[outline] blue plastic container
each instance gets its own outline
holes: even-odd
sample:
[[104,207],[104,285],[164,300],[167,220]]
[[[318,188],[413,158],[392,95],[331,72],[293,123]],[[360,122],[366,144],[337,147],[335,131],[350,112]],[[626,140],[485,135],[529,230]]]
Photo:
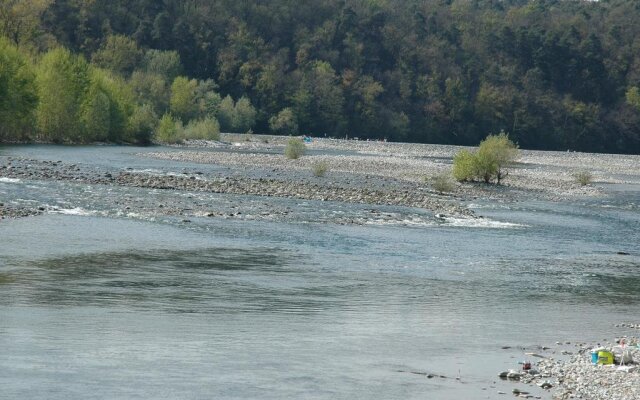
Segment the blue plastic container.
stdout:
[[592,351],[591,354],[591,360],[593,364],[597,364],[598,362],[598,352],[594,351]]

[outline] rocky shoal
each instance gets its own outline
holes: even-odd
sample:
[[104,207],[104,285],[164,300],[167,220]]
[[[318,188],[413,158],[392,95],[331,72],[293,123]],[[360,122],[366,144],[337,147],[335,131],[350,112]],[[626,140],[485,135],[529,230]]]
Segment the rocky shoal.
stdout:
[[[446,145],[378,142],[316,138],[307,147],[310,153],[296,160],[286,160],[282,154],[287,137],[265,136],[222,135],[225,142],[192,141],[179,146],[189,151],[161,151],[146,155],[160,159],[242,167],[246,166],[270,168],[289,171],[309,171],[314,163],[323,162],[330,166],[331,171],[353,175],[372,174],[418,184],[422,183],[425,179],[450,170],[452,157],[463,147]],[[566,152],[538,151],[523,150],[514,166],[508,169],[508,176],[502,186],[488,185],[456,184],[454,194],[470,200],[475,197],[512,200],[526,196],[538,199],[557,201],[586,196],[600,196],[605,193],[599,185],[580,185],[573,176],[580,171],[587,171],[592,174],[594,182],[619,184],[640,183],[640,156]],[[226,151],[196,151],[205,148]]]
[[[475,217],[472,211],[453,200],[437,196],[428,187],[416,187],[411,190],[405,187],[393,186],[386,188],[336,184],[330,181],[314,182],[297,177],[289,178],[254,178],[246,176],[220,176],[206,175],[199,171],[190,171],[158,174],[128,170],[120,171],[104,171],[58,161],[47,161],[19,158],[8,158],[0,166],[0,177],[7,179],[56,180],[90,184],[119,185],[155,189],[161,189],[278,197],[325,201],[336,201],[361,204],[390,205],[414,207],[430,210],[436,213],[462,217]],[[6,216],[21,216],[14,212]]]

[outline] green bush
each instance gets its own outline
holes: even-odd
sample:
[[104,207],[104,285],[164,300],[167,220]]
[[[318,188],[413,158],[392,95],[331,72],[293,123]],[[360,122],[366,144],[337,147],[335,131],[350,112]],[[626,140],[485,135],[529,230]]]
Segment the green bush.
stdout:
[[453,169],[452,173],[455,179],[460,182],[471,181],[475,180],[477,173],[477,165],[476,158],[475,154],[467,150],[462,150],[454,156],[453,163]]
[[323,177],[329,169],[329,166],[327,162],[322,161],[318,161],[313,163],[311,167],[313,175],[317,177]]
[[143,145],[149,144],[154,131],[158,123],[158,118],[153,109],[153,107],[148,104],[144,104],[135,108],[134,111],[129,120],[129,128],[131,132],[133,142]]
[[518,147],[510,140],[505,132],[502,132],[498,135],[490,135],[480,143],[478,150],[474,153],[467,150],[462,150],[454,156],[453,175],[456,180],[461,181],[475,181],[480,180],[489,183],[494,179],[498,185],[507,175],[505,168],[517,158],[518,154]]
[[454,184],[449,173],[441,173],[434,176],[429,179],[431,185],[434,190],[439,193],[447,193],[452,192],[455,188]]
[[581,186],[585,186],[589,184],[593,181],[593,176],[590,171],[583,170],[577,172],[573,175],[575,179]]
[[507,134],[503,130],[497,135],[490,135],[480,143],[477,154],[481,177],[488,184],[494,177],[497,181],[497,185],[506,175],[504,169],[518,157],[518,148],[516,144],[510,140]]
[[220,140],[220,127],[218,121],[213,118],[205,118],[201,120],[191,120],[188,125],[182,129],[182,132],[179,132],[178,136],[183,139],[217,140]]
[[298,138],[291,138],[287,143],[284,153],[288,159],[297,159],[301,157],[305,153],[306,147],[302,139]]
[[156,138],[159,142],[168,143],[175,143],[179,141],[178,135],[179,127],[181,130],[181,124],[174,119],[170,114],[165,114],[160,120],[156,133]]

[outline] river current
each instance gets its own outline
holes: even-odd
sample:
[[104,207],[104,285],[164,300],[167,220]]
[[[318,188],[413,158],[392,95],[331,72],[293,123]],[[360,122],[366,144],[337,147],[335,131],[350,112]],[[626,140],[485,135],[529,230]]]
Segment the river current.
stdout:
[[[514,385],[497,379],[499,371],[518,367],[524,352],[566,341],[595,341],[623,333],[614,324],[640,321],[640,186],[608,186],[606,197],[557,203],[527,200],[511,203],[476,202],[472,205],[482,222],[452,219],[440,222],[423,211],[398,207],[376,207],[376,212],[398,216],[390,221],[363,217],[372,207],[339,203],[156,190],[47,181],[0,179],[0,201],[9,204],[46,204],[54,206],[42,215],[0,222],[0,398],[95,399],[286,399],[486,399],[503,398],[498,391],[510,392]],[[26,146],[0,149],[0,157],[15,156],[100,166],[114,170],[167,168],[167,162],[137,156],[143,150],[129,147],[77,147]],[[247,218],[174,217],[118,211],[102,198],[172,203],[186,195],[230,210],[240,203]],[[264,209],[287,209],[286,217],[269,218]],[[531,389],[534,394],[550,399],[548,392]],[[188,168],[194,165],[173,163],[170,168]],[[262,218],[251,218],[252,205]]]

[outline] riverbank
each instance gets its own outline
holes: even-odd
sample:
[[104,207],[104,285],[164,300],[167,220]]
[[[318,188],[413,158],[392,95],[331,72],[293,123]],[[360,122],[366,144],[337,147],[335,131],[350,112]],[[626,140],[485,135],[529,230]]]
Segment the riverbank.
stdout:
[[[243,168],[247,170],[260,168],[268,170],[273,174],[285,176],[287,172],[309,176],[313,165],[320,162],[329,165],[329,176],[346,175],[363,180],[363,187],[368,185],[367,179],[374,177],[390,179],[414,187],[430,187],[427,181],[434,176],[450,172],[453,156],[463,148],[459,146],[361,141],[318,138],[307,144],[307,155],[295,160],[288,160],[282,155],[288,136],[222,135],[223,142],[190,141],[179,147],[189,151],[177,152],[155,152],[147,155],[158,159],[216,164]],[[592,197],[605,195],[602,184],[619,184],[640,183],[640,156],[606,154],[523,150],[514,166],[508,169],[508,176],[503,185],[465,184],[456,183],[449,194],[464,200],[479,198],[514,200],[521,196],[543,200],[560,201],[586,196]],[[588,171],[593,177],[590,185],[581,185],[574,176],[579,171]],[[192,151],[213,148],[227,151]]]
[[[356,141],[318,138],[307,145],[307,154],[296,160],[285,159],[283,152],[288,137],[225,134],[220,142],[194,141],[169,148],[155,147],[139,153],[137,157],[158,160],[163,166],[158,170],[136,170],[31,158],[0,157],[0,178],[5,180],[58,181],[82,184],[145,188],[151,190],[164,190],[336,202],[383,206],[400,206],[425,210],[440,218],[477,218],[472,208],[476,201],[514,202],[524,199],[559,201],[606,195],[606,184],[640,184],[640,156],[524,151],[502,185],[452,183],[452,191],[445,193],[437,192],[429,183],[433,177],[450,171],[453,157],[461,148],[456,146]],[[149,214],[189,216],[200,215],[245,217],[247,213],[240,208],[232,213],[203,205],[185,204],[175,208],[149,203],[140,206],[138,211]],[[12,218],[33,215],[48,211],[46,205],[5,204],[0,210],[0,216]],[[589,185],[580,185],[572,175],[581,170],[589,171],[595,180]],[[320,162],[328,167],[324,176],[315,176],[311,169]],[[198,166],[216,166],[215,170],[199,170]],[[125,212],[136,206],[129,203],[120,210]],[[190,168],[178,167],[186,163],[194,167]]]
[[[637,363],[640,362],[640,349],[637,345],[640,341],[638,337],[633,335],[612,339],[605,339],[601,342],[587,343],[558,342],[555,348],[544,347],[540,352],[523,354],[528,358],[527,362],[531,362],[531,369],[525,371],[517,370],[505,371],[500,374],[500,378],[513,382],[513,393],[524,398],[532,397],[525,386],[531,387],[538,387],[549,390],[554,400],[582,399],[597,400],[629,400],[640,399],[640,370]],[[593,365],[591,351],[595,348],[603,348],[621,355],[620,344],[622,339],[626,343],[624,348],[633,361],[629,361],[624,365],[619,365],[620,360],[616,358],[618,364],[606,365]],[[623,326],[636,326],[623,324]]]

